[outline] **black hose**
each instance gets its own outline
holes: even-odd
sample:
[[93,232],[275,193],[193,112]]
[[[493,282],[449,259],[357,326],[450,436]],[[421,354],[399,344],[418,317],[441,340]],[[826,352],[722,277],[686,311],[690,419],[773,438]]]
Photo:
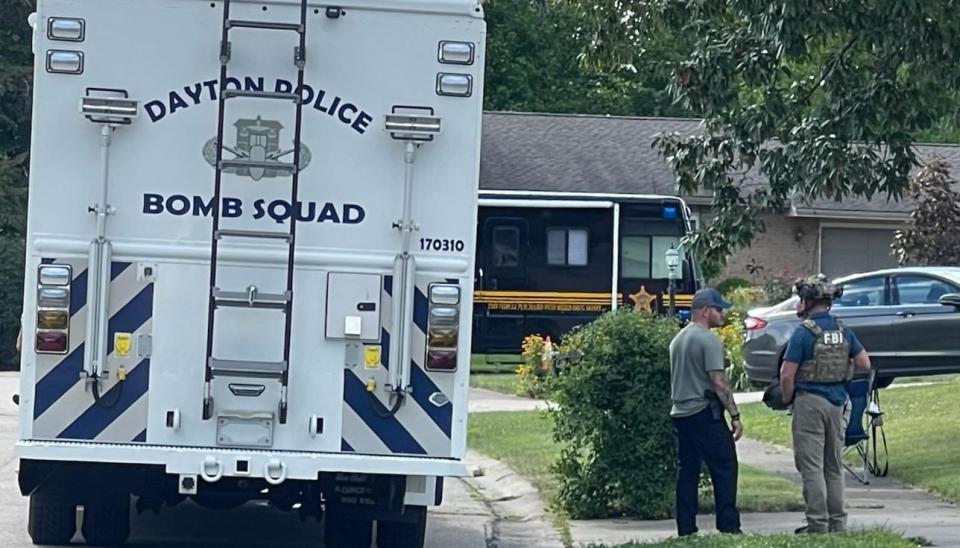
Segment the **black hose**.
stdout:
[[390,392],[389,401],[392,402],[390,408],[385,412],[380,410],[383,406],[373,392],[369,392],[370,398],[371,406],[375,414],[381,418],[390,418],[394,417],[401,407],[405,397],[405,395],[402,389],[396,389]]
[[93,377],[93,382],[92,391],[94,398],[96,404],[104,408],[111,408],[117,405],[122,395],[124,381],[120,381],[116,386],[116,394],[112,399],[108,401],[103,398],[100,393],[100,384],[101,380],[100,377]]

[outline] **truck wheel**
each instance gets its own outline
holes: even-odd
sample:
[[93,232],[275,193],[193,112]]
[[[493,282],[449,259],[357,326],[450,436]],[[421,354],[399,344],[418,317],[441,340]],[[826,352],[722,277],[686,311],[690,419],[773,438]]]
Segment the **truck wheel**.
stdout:
[[41,545],[68,545],[76,532],[76,506],[38,493],[30,495],[28,525],[28,532],[34,544]]
[[85,505],[82,526],[82,533],[88,545],[110,547],[121,546],[126,543],[130,533],[130,495],[123,495]]
[[325,517],[324,534],[324,548],[369,548],[372,543],[372,521],[368,520],[337,518],[331,520],[331,514],[327,513]]
[[425,541],[425,536],[427,516],[426,507],[409,506],[404,510],[408,518],[412,518],[412,521],[392,522],[378,522],[377,544],[378,548],[423,548]]

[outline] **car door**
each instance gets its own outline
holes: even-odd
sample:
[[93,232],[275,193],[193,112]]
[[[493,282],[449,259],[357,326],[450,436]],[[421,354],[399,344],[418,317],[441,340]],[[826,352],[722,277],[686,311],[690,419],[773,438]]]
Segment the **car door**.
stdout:
[[890,298],[889,277],[880,275],[854,279],[842,284],[843,292],[841,298],[834,301],[832,311],[842,321],[845,326],[853,331],[870,355],[874,366],[879,370],[889,369],[896,352],[896,347],[891,335],[895,315]]
[[960,312],[956,307],[939,305],[939,297],[949,293],[960,293],[960,288],[948,281],[926,274],[896,274],[892,279],[895,316],[894,325],[894,338],[897,342],[895,366],[906,373],[919,375],[960,372]]

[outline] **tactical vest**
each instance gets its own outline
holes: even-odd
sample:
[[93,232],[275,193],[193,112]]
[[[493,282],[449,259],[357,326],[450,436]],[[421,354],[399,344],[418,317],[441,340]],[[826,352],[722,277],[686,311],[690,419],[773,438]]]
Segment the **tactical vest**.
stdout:
[[814,359],[801,363],[797,375],[797,382],[829,383],[849,381],[853,376],[853,364],[849,357],[850,345],[845,336],[842,325],[838,321],[836,330],[825,331],[812,320],[808,319],[801,324],[815,336]]

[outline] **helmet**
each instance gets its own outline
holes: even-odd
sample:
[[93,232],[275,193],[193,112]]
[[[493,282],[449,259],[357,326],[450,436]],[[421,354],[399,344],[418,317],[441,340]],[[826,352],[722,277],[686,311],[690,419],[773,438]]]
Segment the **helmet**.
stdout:
[[795,294],[799,296],[801,300],[810,301],[831,301],[842,296],[842,288],[829,281],[823,274],[797,280],[794,287]]

